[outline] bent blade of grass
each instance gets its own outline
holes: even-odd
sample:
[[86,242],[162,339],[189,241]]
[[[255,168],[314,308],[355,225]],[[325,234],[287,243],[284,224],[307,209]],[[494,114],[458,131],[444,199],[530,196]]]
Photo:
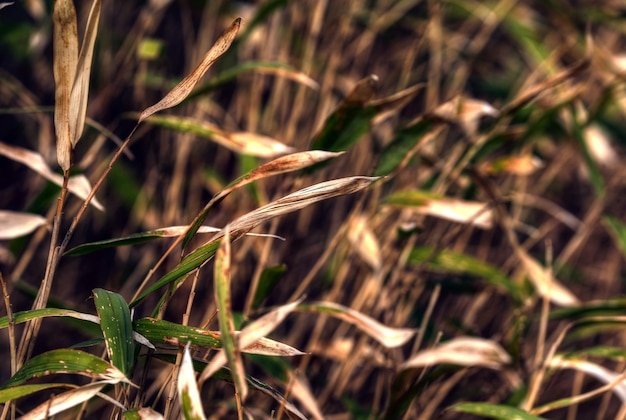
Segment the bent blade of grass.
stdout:
[[439,270],[446,272],[467,274],[480,277],[499,289],[503,289],[513,298],[520,303],[524,297],[523,289],[498,269],[480,260],[465,254],[446,250],[441,250],[435,253],[433,247],[417,247],[410,251],[408,262],[414,264],[427,264],[428,269]]
[[[214,274],[215,282],[214,289],[223,349],[230,368],[236,393],[240,396],[241,401],[245,401],[248,391],[243,363],[241,356],[239,339],[235,334],[234,321],[232,313],[230,284],[231,278],[230,262],[231,256],[231,251],[230,230],[228,226],[225,229],[224,235],[216,255]],[[208,366],[215,365],[216,356]],[[203,375],[200,376],[199,383],[203,384]]]
[[58,162],[63,171],[69,170],[71,163],[70,153],[71,149],[71,138],[70,99],[78,62],[78,35],[76,11],[72,0],[59,0],[54,2],[53,13],[53,71],[55,83],[55,104],[54,119],[56,135],[57,157]]
[[[295,416],[302,420],[306,420],[307,418],[277,390],[271,386],[249,375],[246,375],[246,380],[250,388],[261,392],[269,396]],[[227,367],[223,367],[213,375],[213,378],[232,382],[232,376],[230,371]],[[201,360],[195,360],[191,360],[194,371],[199,373],[205,370],[208,363]],[[155,354],[154,357],[174,365],[176,361],[174,355],[162,354]]]
[[623,404],[626,403],[626,378],[624,373],[616,373],[598,364],[585,360],[573,358],[566,358],[561,355],[557,355],[549,360],[549,367],[556,369],[573,369],[591,376],[605,384],[613,384],[612,391],[619,397]]
[[368,316],[355,310],[332,302],[317,302],[309,304],[301,305],[297,309],[329,315],[354,325],[387,348],[392,348],[400,346],[404,344],[414,336],[418,331],[417,329],[395,328],[388,327]]
[[540,296],[545,297],[555,304],[568,307],[576,306],[580,304],[579,299],[569,290],[563,285],[552,275],[551,271],[543,267],[522,248],[518,245],[515,250],[524,267],[529,278]]
[[[204,329],[182,325],[166,321],[153,318],[142,318],[133,323],[135,331],[151,341],[170,345],[183,346],[188,343],[192,346],[217,349],[222,347],[221,334],[219,331],[212,331]],[[255,343],[246,347],[242,348],[242,352],[270,356],[289,356],[300,355],[303,353],[288,345],[266,338],[261,338]]]
[[488,418],[504,420],[541,420],[543,419],[520,409],[513,407],[488,403],[480,403],[468,402],[466,403],[459,403],[447,408],[446,411],[451,411],[472,414]]
[[189,350],[189,344],[184,349],[183,359],[180,366],[177,384],[179,399],[183,416],[186,419],[202,420],[206,419],[202,406],[202,402],[196,380],[193,364]]
[[[237,335],[240,348],[248,350],[267,347],[262,339],[276,328],[280,324],[281,324],[288,314],[292,313],[301,302],[300,300],[288,304],[282,305],[257,320],[253,321],[240,332]],[[198,381],[202,383],[218,371],[227,360],[227,358],[224,352],[219,352],[202,373]],[[282,354],[283,356],[287,355],[292,356],[306,354],[296,350],[296,351],[290,354]],[[282,343],[274,342],[282,346],[287,346]]]
[[0,210],[0,240],[14,239],[15,238],[27,235],[35,230],[39,227],[47,224],[47,220],[42,216],[35,214],[9,211],[5,210]]
[[134,358],[135,350],[133,338],[133,331],[129,307],[124,300],[119,294],[97,288],[93,290],[94,303],[100,320],[100,325],[105,341],[107,352],[112,363],[115,366],[126,375],[130,375],[134,362]]
[[89,82],[91,71],[93,53],[101,9],[101,0],[94,0],[91,7],[83,40],[77,63],[75,79],[74,79],[70,97],[70,105],[69,110],[71,141],[72,147],[75,147],[83,132],[86,116],[88,94],[89,92]]
[[[71,317],[99,324],[99,319],[97,316],[66,309],[50,308],[42,308],[44,309],[30,310],[13,313],[13,317],[12,322],[15,324],[26,322],[35,319],[49,317]],[[0,317],[0,329],[5,328],[9,326],[9,320],[7,316]]]
[[462,366],[481,366],[493,369],[498,370],[504,365],[511,363],[511,357],[499,344],[492,340],[473,337],[457,337],[448,341],[433,348],[424,350],[419,352],[401,365],[400,369],[407,369],[419,367],[425,367],[438,364],[452,364]]
[[34,409],[19,418],[25,420],[46,419],[59,413],[83,403],[94,397],[110,382],[106,381],[101,381],[88,384],[62,394],[51,397],[51,399],[41,404]]
[[4,403],[20,398],[24,396],[30,395],[43,390],[55,388],[70,388],[75,385],[63,383],[53,383],[51,384],[39,384],[16,386],[4,389],[0,389],[0,403]]
[[468,223],[479,228],[486,229],[493,228],[494,211],[490,208],[488,203],[485,203],[442,197],[426,191],[410,190],[397,192],[391,195],[384,200],[384,204],[406,207],[419,214],[427,215],[444,219],[459,223]]
[[[110,239],[88,243],[77,246],[65,252],[64,256],[78,256],[104,249],[121,246],[141,244],[153,240],[166,237],[174,237],[179,236],[187,231],[188,226],[171,226],[134,234],[123,237]],[[221,229],[208,226],[201,226],[198,231],[200,233],[217,233]]]
[[[239,238],[261,224],[276,217],[296,211],[323,200],[335,197],[354,193],[364,189],[380,178],[372,177],[355,176],[327,181],[304,188],[241,216],[230,224],[231,234],[233,241]],[[138,296],[129,306],[134,307],[153,292],[168,284],[181,281],[187,274],[203,265],[215,254],[223,234],[219,232],[214,238],[189,254],[172,270]]]
[[[371,75],[359,81],[352,91],[337,108],[326,119],[322,128],[313,138],[310,148],[336,152],[347,150],[359,140],[370,128],[377,111],[375,106],[367,105],[374,94],[378,79],[377,75]],[[323,167],[321,163],[308,169],[308,173]]]
[[187,246],[198,230],[208,215],[209,211],[224,198],[235,190],[258,180],[302,169],[315,164],[341,155],[343,152],[336,153],[317,150],[296,153],[281,157],[266,163],[251,171],[241,176],[227,185],[224,189],[214,196],[194,220],[191,225],[183,240],[183,250]]
[[247,132],[228,132],[218,127],[213,124],[188,117],[181,117],[170,115],[163,116],[152,116],[146,121],[159,126],[166,127],[181,132],[195,134],[212,140],[216,143],[236,153],[244,154],[264,158],[274,158],[294,151],[294,149],[272,138],[258,134]]
[[[22,148],[10,145],[0,142],[0,155],[3,155],[10,159],[25,165],[48,180],[59,186],[63,186],[63,177],[52,171],[41,154]],[[91,186],[85,175],[78,175],[70,177],[68,184],[68,190],[82,200],[85,200],[91,191]],[[99,210],[105,210],[101,203],[94,197],[91,201],[92,205]]]
[[417,153],[418,149],[432,138],[432,133],[436,133],[438,127],[441,131],[441,124],[437,124],[427,119],[422,119],[400,130],[394,139],[385,148],[382,152],[375,172],[375,176],[385,176],[407,165],[412,157]]
[[180,82],[163,98],[158,103],[143,110],[137,122],[140,123],[150,116],[157,112],[176,106],[186,98],[199,80],[213,63],[230,47],[236,36],[239,30],[241,22],[241,18],[237,18],[231,25],[217,40],[205,55],[198,66],[187,76]]
[[204,84],[195,89],[187,98],[191,99],[209,92],[217,87],[237,78],[241,74],[247,72],[254,72],[264,74],[275,75],[279,77],[283,77],[304,85],[314,90],[319,90],[319,84],[314,80],[305,74],[292,68],[292,67],[286,64],[278,62],[250,61],[230,68],[215,76],[210,79]]
[[114,366],[102,359],[94,355],[80,350],[70,349],[57,349],[35,356],[22,366],[0,389],[5,389],[22,384],[25,381],[32,378],[59,373],[75,374],[88,377],[92,379],[112,381],[116,383],[120,382],[131,383],[122,372]]

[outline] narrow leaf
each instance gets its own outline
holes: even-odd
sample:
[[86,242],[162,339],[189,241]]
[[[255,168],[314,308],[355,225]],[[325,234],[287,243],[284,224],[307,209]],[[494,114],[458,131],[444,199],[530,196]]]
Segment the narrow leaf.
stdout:
[[518,301],[522,301],[523,293],[522,288],[516,284],[502,272],[488,263],[465,254],[446,250],[441,250],[435,254],[432,247],[417,247],[410,252],[408,262],[415,264],[421,264],[426,263],[428,268],[432,270],[439,270],[445,272],[466,274],[480,277],[495,286],[505,290]]
[[285,173],[296,171],[312,165],[341,155],[343,152],[337,153],[315,150],[310,151],[301,152],[283,156],[264,164],[253,170],[241,176],[229,184],[221,191],[212,198],[194,220],[183,241],[183,248],[185,248],[194,236],[208,215],[210,210],[228,195],[235,190],[258,180]]
[[362,313],[347,307],[331,302],[316,302],[311,304],[301,305],[299,309],[313,312],[326,314],[350,323],[354,325],[387,348],[392,348],[400,346],[404,344],[416,334],[418,330],[414,329],[393,328],[385,326],[372,318]]
[[482,418],[487,418],[505,420],[542,420],[542,418],[533,415],[517,408],[503,405],[499,405],[487,403],[458,403],[448,408],[447,410],[451,411],[467,413],[476,415]]
[[[277,326],[281,324],[288,314],[292,313],[300,303],[300,300],[289,304],[283,305],[260,318],[252,322],[237,335],[239,345],[247,350],[259,346],[263,346],[261,339],[274,330]],[[199,380],[201,383],[213,375],[227,360],[226,354],[222,351],[220,351],[202,373]],[[299,352],[291,355],[302,355],[303,353]]]
[[47,221],[44,217],[35,214],[15,212],[4,210],[0,210],[0,240],[12,239],[26,235],[32,232],[41,226],[45,225]]
[[53,3],[53,71],[55,83],[55,107],[54,118],[56,135],[57,159],[60,166],[64,171],[69,170],[71,163],[70,157],[71,145],[70,101],[72,87],[74,82],[78,60],[78,36],[76,11],[72,0],[58,0]]
[[239,30],[241,18],[237,18],[227,30],[222,34],[211,48],[205,55],[198,66],[176,86],[160,101],[154,105],[145,109],[141,114],[138,121],[139,123],[155,113],[172,107],[183,101],[189,94],[198,81],[208,69],[230,46],[234,40]]
[[247,155],[263,158],[274,158],[294,151],[294,149],[270,137],[248,132],[229,132],[207,122],[187,117],[180,117],[169,115],[163,116],[153,116],[148,119],[147,122],[164,127],[170,128],[180,132],[190,133],[213,140],[216,143],[234,152]]
[[12,376],[1,388],[4,389],[22,384],[25,381],[32,378],[59,373],[77,374],[98,380],[111,380],[117,382],[129,382],[123,373],[106,361],[96,356],[79,350],[69,349],[60,349],[47,352],[34,357],[24,364],[21,369]]
[[[152,342],[178,346],[183,346],[188,343],[194,347],[204,347],[212,349],[222,348],[221,333],[218,331],[212,331],[194,327],[186,326],[152,318],[143,318],[134,322],[135,331],[145,337]],[[242,351],[246,353],[270,356],[289,356],[300,355],[303,353],[288,345],[266,338],[261,338],[257,342],[242,349]]]
[[222,340],[222,344],[233,378],[236,393],[240,395],[242,401],[245,401],[248,391],[243,364],[241,357],[239,342],[238,337],[235,336],[234,322],[232,314],[230,284],[230,260],[231,256],[230,239],[230,228],[226,227],[223,239],[217,252],[214,273],[215,283],[214,287],[215,291],[215,299],[218,311],[218,318]]
[[71,140],[72,147],[75,147],[83,132],[86,115],[88,94],[89,92],[89,82],[91,71],[93,53],[100,15],[101,7],[101,0],[94,0],[91,7],[83,40],[75,72],[76,74],[71,92],[69,113]]
[[[50,181],[59,186],[63,186],[63,177],[50,169],[45,160],[40,154],[26,149],[10,145],[0,142],[0,155],[3,155],[17,162],[24,164]],[[84,175],[78,175],[70,177],[68,187],[69,191],[84,201],[91,191],[91,187],[88,181]],[[100,202],[94,197],[91,202],[94,207],[102,211],[104,208]]]
[[95,382],[67,392],[52,397],[47,401],[41,404],[20,418],[22,420],[47,419],[70,408],[74,407],[87,401],[93,397],[101,391],[107,383],[105,382]]
[[[77,246],[65,252],[64,255],[71,256],[79,256],[100,250],[114,247],[139,244],[165,237],[173,237],[181,235],[187,230],[187,226],[173,226],[169,227],[165,227],[149,231],[133,234],[123,237],[110,239],[88,243]],[[201,226],[198,233],[218,233],[220,229],[208,226]]]
[[437,346],[437,347],[421,351],[402,364],[401,369],[406,369],[420,367],[425,367],[437,364],[453,364],[461,366],[481,366],[499,370],[504,365],[510,363],[512,359],[506,351],[498,344],[495,341],[472,337],[458,337]]
[[194,368],[189,350],[189,346],[186,346],[183,355],[183,359],[180,366],[177,384],[180,403],[183,416],[185,419],[202,420],[206,418],[203,411],[202,402],[196,381]]
[[100,324],[103,334],[109,358],[114,366],[115,366],[127,376],[131,373],[134,362],[134,350],[133,331],[129,307],[124,300],[119,294],[107,291],[103,289],[93,289],[94,303],[100,319]]
[[448,220],[459,223],[468,223],[480,228],[489,229],[493,226],[494,213],[487,203],[455,199],[453,198],[440,197],[429,192],[416,190],[408,190],[395,193],[385,199],[385,203],[397,206],[407,207],[418,214],[423,214]]

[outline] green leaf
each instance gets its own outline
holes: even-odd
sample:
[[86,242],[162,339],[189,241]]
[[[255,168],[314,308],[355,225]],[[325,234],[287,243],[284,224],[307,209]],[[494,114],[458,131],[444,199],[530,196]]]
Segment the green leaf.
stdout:
[[[52,308],[43,308],[45,309],[32,310],[17,312],[13,314],[13,321],[15,325],[35,319],[49,317],[70,317],[88,321],[98,324],[99,322],[98,318],[92,315],[66,309]],[[9,326],[9,321],[7,316],[0,317],[0,329],[5,328]]]
[[522,288],[518,285],[514,283],[503,273],[494,267],[486,263],[465,254],[444,250],[434,253],[434,249],[430,247],[418,247],[411,251],[408,261],[414,264],[424,264],[431,269],[460,274],[464,274],[476,276],[482,278],[498,288],[506,290],[512,298],[518,301],[522,301],[524,294]]
[[153,318],[143,318],[138,320],[134,321],[133,326],[136,332],[142,335],[150,341],[154,343],[160,343],[181,346],[190,343],[195,346],[214,348],[222,348],[220,335],[204,329],[181,325],[167,321]]
[[129,308],[124,299],[119,294],[98,288],[93,290],[94,302],[98,314],[100,318],[100,324],[104,337],[108,355],[113,365],[126,375],[130,375],[134,362],[134,356],[135,350],[133,336],[133,330]]
[[173,270],[166,274],[151,286],[145,290],[142,294],[129,304],[131,308],[135,306],[152,293],[162,287],[174,283],[174,286],[192,271],[198,268],[211,258],[213,257],[219,245],[221,238],[210,242],[198,248],[186,256]]
[[231,304],[230,277],[230,261],[231,257],[230,236],[230,231],[228,227],[225,230],[225,235],[216,256],[214,271],[215,285],[214,284],[216,305],[218,310],[218,318],[222,341],[223,348],[233,377],[233,382],[237,393],[245,400],[247,393],[247,385],[245,381],[245,374],[235,331]]
[[110,239],[88,243],[77,246],[69,250],[64,253],[65,256],[78,256],[104,249],[122,246],[140,244],[168,236],[165,230],[161,229],[149,231],[128,235],[124,237]]
[[58,383],[54,383],[52,384],[38,384],[17,386],[4,389],[0,389],[0,403],[5,403],[12,400],[38,392],[42,390],[54,388],[65,387],[74,387],[70,384]]
[[264,269],[259,280],[258,287],[253,300],[252,307],[254,309],[258,309],[260,305],[271,293],[274,288],[282,278],[287,269],[286,265],[282,264],[277,266],[271,267]]
[[66,349],[60,349],[47,352],[32,358],[17,372],[0,389],[4,389],[19,385],[28,379],[58,373],[62,373],[77,374],[96,379],[123,381],[127,382],[123,373],[109,363],[102,359],[89,353],[78,350]]
[[382,153],[376,169],[375,176],[384,176],[389,174],[397,168],[407,157],[411,151],[420,141],[427,134],[435,127],[434,123],[426,119],[422,119],[415,124],[401,130],[392,142],[386,146]]
[[456,404],[448,408],[448,410],[473,414],[488,418],[506,420],[540,420],[543,418],[535,416],[517,408],[508,406],[486,403],[473,403],[469,402],[467,403],[462,403]]
[[603,218],[604,223],[609,227],[613,237],[614,237],[616,243],[622,252],[623,255],[626,255],[626,224],[622,223],[619,219],[611,216],[607,216]]

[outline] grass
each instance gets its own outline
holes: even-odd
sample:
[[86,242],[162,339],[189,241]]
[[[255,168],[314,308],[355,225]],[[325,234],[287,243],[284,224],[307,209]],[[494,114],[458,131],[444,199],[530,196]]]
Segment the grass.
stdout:
[[145,417],[150,412],[170,418],[463,418],[625,418],[623,264],[626,240],[623,199],[623,18],[612,2],[416,1],[340,1],[176,2],[164,5],[112,1],[78,3],[56,0],[56,6],[37,1],[0,8],[0,48],[5,52],[0,74],[0,277],[4,299],[0,369],[2,418]]

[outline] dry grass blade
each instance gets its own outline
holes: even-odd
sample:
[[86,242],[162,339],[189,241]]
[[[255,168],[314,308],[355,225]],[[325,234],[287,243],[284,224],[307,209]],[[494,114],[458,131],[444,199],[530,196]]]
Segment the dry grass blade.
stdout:
[[564,286],[553,277],[549,270],[543,267],[535,260],[531,257],[520,247],[516,245],[516,252],[529,277],[540,296],[544,296],[554,303],[563,306],[576,306],[581,303],[578,298]]
[[[42,156],[38,153],[18,147],[13,146],[0,142],[0,155],[3,155],[15,161],[23,164],[41,175],[45,178],[59,186],[63,186],[63,177],[51,170]],[[83,200],[91,193],[91,186],[85,175],[77,175],[70,177],[68,184],[68,190]],[[103,211],[105,207],[94,197],[91,203],[97,209]]]
[[[250,353],[263,354],[255,351],[257,349],[267,350],[267,345],[273,342],[267,339],[260,341],[267,335],[275,329],[285,318],[288,314],[292,313],[301,302],[301,300],[289,304],[283,305],[251,323],[245,328],[237,334],[238,342],[240,347]],[[214,358],[202,373],[199,379],[199,383],[202,383],[220,369],[227,360],[225,351],[221,350]],[[285,355],[303,355],[302,351],[291,354],[282,354]],[[282,343],[274,342],[276,345],[287,346]],[[273,354],[269,352],[265,354]]]
[[462,366],[482,366],[494,369],[499,369],[504,365],[510,363],[512,359],[508,353],[498,344],[494,341],[475,337],[457,337],[434,348],[421,351],[404,363],[401,367],[404,369],[430,366],[436,364],[454,364]]
[[57,140],[57,159],[59,164],[64,171],[70,170],[71,162],[71,137],[70,108],[71,94],[76,72],[78,60],[78,37],[76,11],[72,0],[59,0],[54,2],[53,17],[53,68],[55,83],[55,107],[54,118]]
[[26,235],[30,233],[39,227],[44,225],[48,222],[44,217],[34,214],[0,210],[0,240],[4,240],[11,239]]
[[392,328],[384,325],[370,317],[356,310],[331,302],[317,302],[301,306],[301,310],[306,310],[326,314],[350,323],[354,325],[384,346],[388,348],[392,348],[400,346],[406,343],[418,332],[416,329],[400,328]]
[[156,104],[145,109],[141,114],[138,122],[142,122],[147,118],[155,113],[172,107],[183,101],[191,92],[198,81],[215,61],[225,52],[226,52],[234,40],[240,28],[241,18],[237,18],[232,24],[218,39],[210,50],[206,53],[201,62],[194,70],[177,85],[160,101]]
[[98,394],[107,384],[112,383],[111,381],[101,381],[89,384],[53,397],[40,405],[20,418],[23,420],[42,420],[76,406],[90,399]]
[[603,367],[595,363],[590,362],[586,360],[565,358],[558,355],[552,358],[551,358],[548,364],[550,368],[559,369],[573,369],[587,374],[606,384],[611,386],[613,391],[620,399],[622,403],[626,403],[626,379],[624,373],[617,373]]
[[69,114],[70,120],[71,143],[74,148],[82,134],[84,127],[89,89],[89,82],[91,71],[93,53],[101,9],[101,0],[94,0],[89,15],[86,29],[81,47],[76,69],[76,74],[71,93]]
[[185,418],[191,418],[200,420],[204,420],[206,418],[202,407],[202,403],[196,381],[195,377],[195,373],[192,360],[189,349],[189,343],[185,348],[182,362],[180,368],[177,385],[178,387],[178,394],[180,402]]
[[357,252],[360,257],[377,273],[381,270],[383,262],[382,261],[382,255],[379,243],[373,231],[369,228],[367,219],[364,215],[359,215],[352,220],[350,229],[348,229],[348,240]]
[[242,216],[230,224],[233,233],[233,237],[238,237],[264,222],[271,219],[306,207],[320,201],[339,196],[350,194],[361,190],[367,187],[372,183],[381,178],[374,177],[357,176],[337,179],[316,184],[302,189],[279,199]]

